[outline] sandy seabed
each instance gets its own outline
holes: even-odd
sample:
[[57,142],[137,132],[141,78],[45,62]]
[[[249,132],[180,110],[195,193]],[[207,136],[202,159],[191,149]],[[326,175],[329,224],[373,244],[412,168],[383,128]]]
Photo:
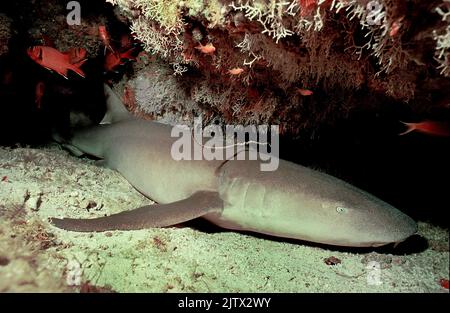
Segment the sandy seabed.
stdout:
[[49,146],[41,149],[19,148],[0,148],[0,292],[40,291],[147,292],[449,292],[441,284],[441,279],[449,279],[449,234],[447,230],[423,222],[419,222],[419,233],[428,243],[424,248],[406,254],[365,250],[358,251],[293,242],[287,242],[227,231],[208,232],[188,227],[177,227],[131,231],[115,231],[99,233],[77,233],[57,229],[47,222],[48,217],[94,217],[114,213],[152,203],[138,192],[117,172],[96,165],[94,160],[74,157],[57,146]]

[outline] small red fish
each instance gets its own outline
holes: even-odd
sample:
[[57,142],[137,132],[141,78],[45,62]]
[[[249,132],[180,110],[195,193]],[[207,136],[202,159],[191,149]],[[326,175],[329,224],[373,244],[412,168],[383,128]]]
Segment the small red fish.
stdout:
[[86,59],[87,52],[86,49],[78,47],[77,48],[73,48],[64,53],[69,56],[69,62],[72,64],[74,64]]
[[440,278],[439,283],[441,286],[442,287],[448,290],[449,288],[449,280],[447,279],[441,279]]
[[313,95],[313,91],[306,89],[297,88],[297,91],[300,95],[305,96],[309,96]]
[[228,70],[228,73],[231,75],[239,75],[244,72],[244,69],[240,68],[235,68]]
[[128,49],[132,47],[133,45],[133,41],[131,36],[125,34],[121,36],[120,43],[121,49]]
[[395,37],[400,29],[402,25],[402,21],[404,17],[401,17],[392,23],[389,34],[390,37]]
[[106,54],[106,50],[109,49],[113,53],[115,53],[110,43],[110,38],[105,26],[104,25],[100,25],[98,28],[100,38],[101,38],[105,47],[104,54]]
[[446,123],[426,120],[426,121],[421,122],[417,123],[412,123],[400,122],[407,126],[407,130],[406,131],[399,134],[400,135],[404,135],[411,132],[416,131],[430,135],[439,136],[450,136],[450,125]]
[[59,51],[51,47],[43,46],[35,46],[29,48],[27,52],[30,58],[43,67],[56,72],[62,76],[67,79],[68,70],[71,70],[79,75],[84,78],[85,76],[84,72],[79,67],[87,60],[85,59],[73,64],[70,61],[70,56]]
[[133,48],[121,53],[115,53],[109,52],[106,57],[104,67],[106,71],[113,71],[116,67],[125,63],[121,60],[136,60],[136,56],[135,58],[132,53],[134,50],[134,48]]
[[1,180],[3,182],[8,182],[8,176],[3,176]]
[[395,37],[397,34],[401,26],[401,24],[396,22],[394,22],[391,27],[389,34],[390,37]]
[[45,90],[45,84],[41,81],[40,81],[36,84],[35,93],[35,102],[38,109],[42,108],[41,107],[42,98],[44,94]]
[[209,43],[205,45],[200,44],[196,47],[194,48],[197,49],[203,53],[206,54],[213,54],[216,50],[212,43]]
[[311,15],[317,5],[317,0],[297,0],[301,11],[300,12],[300,16],[303,17]]

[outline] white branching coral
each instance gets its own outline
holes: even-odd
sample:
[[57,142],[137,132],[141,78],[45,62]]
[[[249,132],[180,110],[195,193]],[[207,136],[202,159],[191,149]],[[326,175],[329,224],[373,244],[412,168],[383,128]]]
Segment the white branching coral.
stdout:
[[248,33],[246,33],[242,41],[236,45],[237,49],[238,47],[242,53],[247,53],[251,59],[248,62],[247,59],[244,59],[243,65],[246,66],[252,67],[253,63],[263,58],[261,55],[256,54],[252,51],[251,46],[250,37]]
[[121,11],[124,15],[129,17],[132,22],[131,27],[131,31],[142,41],[145,50],[153,54],[158,54],[165,58],[175,54],[182,50],[182,35],[185,29],[185,24],[183,20],[181,9],[184,4],[182,1],[163,0],[115,0],[113,1],[107,1],[114,5],[118,5]]
[[[234,1],[229,5],[233,10],[243,12],[246,18],[250,20],[259,22],[263,29],[262,33],[272,37],[278,43],[280,39],[286,38],[295,34],[300,34],[304,31],[309,31],[312,29],[319,32],[324,26],[323,19],[324,10],[321,10],[321,5],[325,3],[325,0],[320,0],[313,3],[315,9],[315,13],[311,18],[307,19],[305,13],[308,8],[304,7],[306,2],[297,0],[290,1],[276,0],[245,0],[247,1],[238,0],[236,5]],[[289,19],[294,20],[295,27],[290,27],[290,23]]]
[[249,20],[256,20],[262,25],[264,29],[262,32],[274,38],[277,43],[281,39],[294,34],[292,30],[287,29],[283,24],[283,17],[287,12],[287,8],[290,4],[290,2],[271,0],[267,3],[260,1],[251,1],[247,0],[245,4],[240,1],[237,5],[233,2],[229,5],[233,10],[242,11]]
[[438,69],[440,70],[440,74],[449,77],[450,75],[450,0],[444,0],[443,6],[438,7],[434,10],[442,17],[442,21],[449,22],[444,32],[440,34],[435,30],[433,32],[433,36],[436,41],[436,53],[435,58],[439,64]]
[[155,62],[148,65],[147,69],[141,72],[134,78],[128,82],[129,86],[134,92],[136,104],[138,110],[148,114],[152,114],[156,117],[161,118],[167,122],[179,120],[178,121],[182,120],[181,116],[187,112],[191,112],[193,110],[198,111],[195,102],[189,99],[187,94],[182,85],[182,81],[172,74],[172,69],[168,64],[158,63]]
[[343,10],[347,13],[347,17],[350,21],[356,18],[361,26],[362,29],[367,30],[365,37],[368,41],[362,46],[357,48],[357,54],[362,55],[362,51],[365,49],[371,50],[370,54],[376,58],[380,69],[377,75],[381,73],[389,73],[398,65],[403,63],[398,61],[404,58],[403,52],[398,43],[394,42],[389,33],[395,21],[391,21],[387,15],[386,9],[381,0],[373,0],[364,4],[357,0],[333,0],[330,9],[338,13]]
[[172,66],[174,71],[173,75],[177,76],[178,75],[182,76],[183,73],[188,71],[188,68],[185,66],[177,62],[173,63],[172,62]]
[[[185,31],[186,24],[184,20],[184,16],[204,16],[208,22],[208,29],[224,22],[227,7],[221,4],[220,0],[213,0],[209,1],[201,0],[107,0],[114,5],[118,5],[121,14],[129,18],[132,23],[131,28],[132,32],[144,43],[144,49],[153,54],[160,54],[163,58],[176,57],[182,49],[183,34]],[[176,74],[181,74],[181,67],[176,67]]]
[[168,34],[173,34],[177,35],[184,31],[184,25],[179,8],[179,2],[177,1],[146,0],[134,0],[134,4],[137,8],[141,9],[144,16],[148,19],[158,23],[160,27],[165,29]]
[[11,20],[5,15],[4,14],[0,14],[0,55],[4,54],[4,53],[8,52],[8,42],[10,38],[11,34]]
[[[445,7],[446,5],[445,9],[441,7],[437,7],[435,10],[438,14],[442,16],[442,21],[445,21],[450,20],[450,0],[443,0]],[[445,10],[447,11],[444,11]]]
[[441,75],[450,76],[450,24],[446,29],[445,34],[441,35],[434,34],[434,38],[437,42],[436,51],[436,58],[440,65],[437,67],[440,71]]
[[[364,50],[369,50],[371,55],[376,59],[379,66],[379,73],[389,73],[398,67],[406,64],[406,57],[399,41],[389,35],[396,22],[389,17],[383,0],[369,0],[365,1],[355,0],[335,0],[331,2],[324,0],[311,1],[307,0],[302,1],[298,0],[291,1],[275,0],[239,0],[235,2],[231,2],[230,6],[233,10],[243,12],[245,17],[250,20],[259,22],[263,28],[262,33],[268,35],[274,39],[277,44],[281,39],[297,34],[303,37],[310,31],[321,31],[324,26],[326,12],[325,7],[329,6],[330,11],[337,13],[343,12],[349,21],[357,20],[361,28],[366,31],[366,43],[355,50],[361,56]],[[253,61],[245,61],[251,64],[257,60],[258,55],[253,55]]]
[[164,57],[168,57],[172,53],[178,51],[182,51],[183,43],[179,35],[176,35],[168,33],[144,17],[140,17],[133,21],[131,27],[131,31],[142,41],[145,50],[153,54],[158,54]]

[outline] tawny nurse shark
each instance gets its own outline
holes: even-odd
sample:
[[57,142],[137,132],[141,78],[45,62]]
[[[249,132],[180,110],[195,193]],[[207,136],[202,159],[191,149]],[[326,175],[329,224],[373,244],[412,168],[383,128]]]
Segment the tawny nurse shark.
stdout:
[[361,247],[378,246],[402,241],[417,232],[417,225],[412,219],[387,203],[337,178],[281,159],[277,171],[265,172],[260,170],[260,162],[251,160],[205,161],[174,160],[171,156],[171,148],[176,138],[171,137],[171,126],[156,122],[142,120],[132,117],[109,87],[105,86],[108,109],[105,119],[111,123],[76,131],[71,138],[62,143],[78,155],[89,154],[103,159],[108,166],[118,171],[140,192],[158,203],[104,217],[89,219],[52,218],[51,223],[62,229],[81,232],[116,230],[131,230],[155,227],[165,227],[201,217],[223,228],[242,231],[247,231],[332,245]]

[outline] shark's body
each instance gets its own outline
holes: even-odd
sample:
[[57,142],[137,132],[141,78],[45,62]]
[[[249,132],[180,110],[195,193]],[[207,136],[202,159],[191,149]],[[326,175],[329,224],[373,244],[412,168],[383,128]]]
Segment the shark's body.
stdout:
[[106,88],[109,101],[111,124],[98,126],[77,132],[67,144],[74,150],[100,157],[110,166],[122,174],[137,190],[159,203],[122,213],[95,219],[53,219],[52,223],[61,228],[78,231],[100,231],[120,229],[138,229],[150,227],[162,227],[176,224],[199,217],[203,217],[213,223],[224,228],[262,233],[280,237],[293,238],[334,245],[353,246],[376,246],[402,241],[417,231],[416,223],[407,216],[388,204],[332,176],[281,159],[277,171],[265,172],[260,170],[260,162],[247,160],[209,161],[176,161],[171,156],[171,147],[176,139],[170,136],[172,127],[160,123],[130,118],[118,99],[110,89]]

